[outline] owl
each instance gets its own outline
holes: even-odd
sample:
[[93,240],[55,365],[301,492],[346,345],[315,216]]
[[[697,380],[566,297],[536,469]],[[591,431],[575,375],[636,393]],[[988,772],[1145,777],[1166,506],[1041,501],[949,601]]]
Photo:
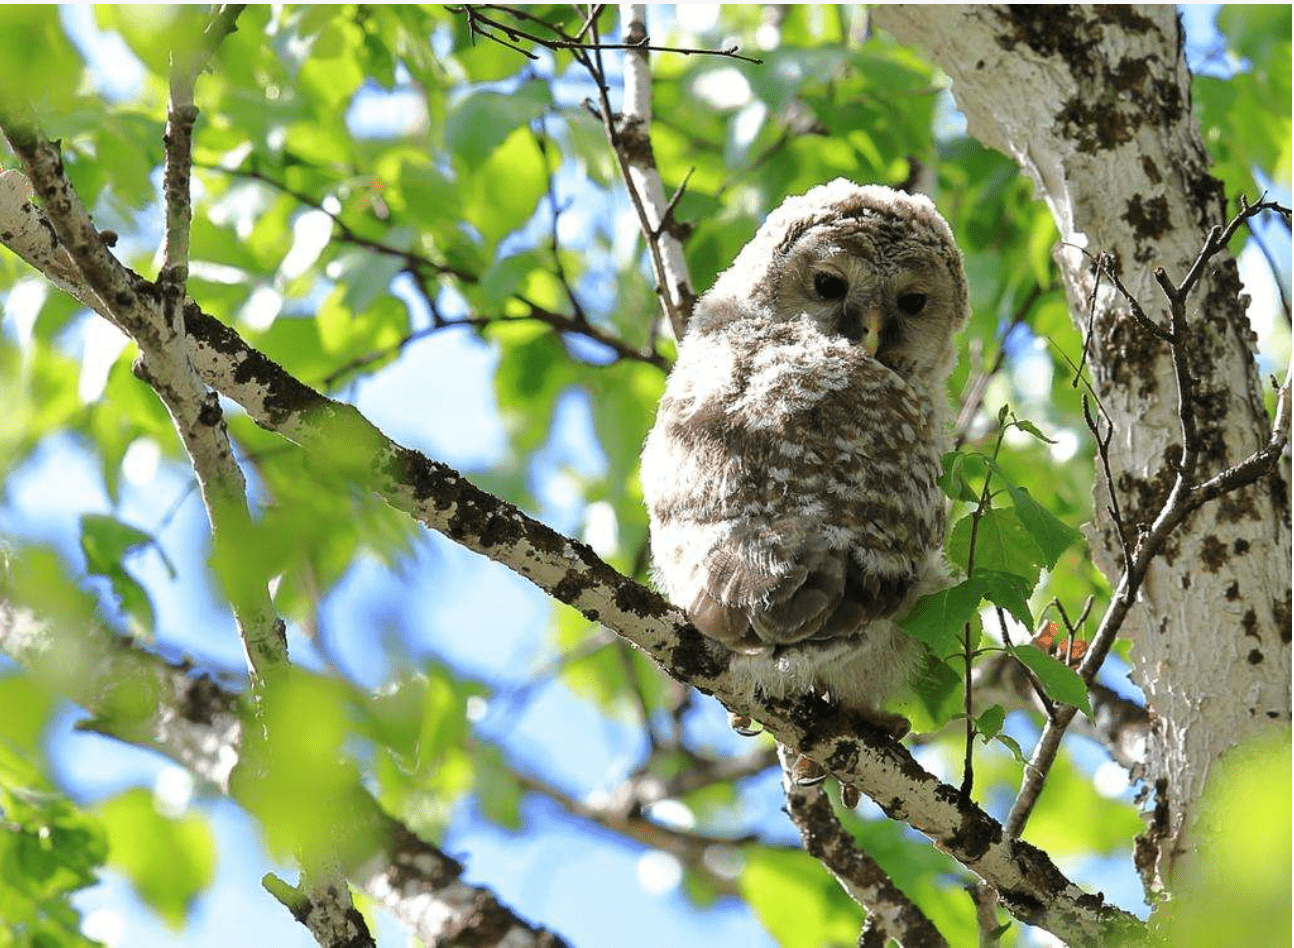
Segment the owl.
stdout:
[[642,485],[650,517],[653,570],[657,585],[728,658],[733,681],[756,699],[813,692],[877,723],[893,725],[880,703],[907,683],[921,656],[896,623],[920,595],[942,588],[945,505],[937,480],[948,443],[946,383],[956,358],[954,336],[969,314],[966,280],[952,231],[927,198],[838,179],[783,202],[700,300],[679,349],[642,456]]

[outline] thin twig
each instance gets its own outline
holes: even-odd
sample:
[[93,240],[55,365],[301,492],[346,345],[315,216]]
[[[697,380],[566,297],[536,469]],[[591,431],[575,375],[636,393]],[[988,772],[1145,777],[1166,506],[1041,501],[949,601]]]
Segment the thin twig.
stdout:
[[1002,333],[993,363],[989,368],[980,371],[967,383],[954,429],[954,448],[960,448],[966,441],[971,426],[982,405],[989,383],[1001,369],[1005,361],[1007,342],[1014,330],[1025,321],[1044,291],[1042,285],[1035,282],[1016,308],[1007,326]]
[[[594,51],[606,50],[611,51],[621,50],[666,52],[684,55],[709,55],[734,59],[758,65],[764,61],[740,54],[736,44],[721,50],[651,45],[646,39],[624,43],[582,42],[568,36],[555,27],[518,8],[499,5],[467,5],[459,7],[447,7],[447,11],[458,15],[466,14],[472,32],[522,53],[532,60],[538,57],[514,44],[521,40],[526,40],[549,50]],[[504,24],[480,11],[493,9],[506,12],[519,19],[542,24],[562,38],[550,39],[533,34],[514,25]],[[506,42],[481,28],[483,23],[485,27],[502,32],[512,42]]]
[[[164,136],[165,148],[164,194],[165,210],[165,226],[160,283],[170,286],[174,299],[183,300],[188,272],[190,232],[192,213],[190,186],[192,167],[192,136],[198,112],[194,99],[196,80],[225,38],[237,29],[236,21],[246,4],[228,4],[218,8],[206,27],[202,44],[193,52],[172,51],[169,84],[168,120]],[[172,321],[179,322],[178,307]]]

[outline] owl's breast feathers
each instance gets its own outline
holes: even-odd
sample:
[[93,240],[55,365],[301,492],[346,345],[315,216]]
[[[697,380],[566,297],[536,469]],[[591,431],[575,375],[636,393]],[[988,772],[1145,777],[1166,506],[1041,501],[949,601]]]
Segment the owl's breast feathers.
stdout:
[[652,522],[652,546],[658,581],[673,601],[687,610],[700,630],[740,650],[852,636],[873,619],[892,615],[930,567],[931,555],[942,544],[944,503],[936,483],[945,439],[932,398],[849,342],[824,335],[808,322],[758,323],[751,320],[685,343],[672,373],[643,456],[643,486]]

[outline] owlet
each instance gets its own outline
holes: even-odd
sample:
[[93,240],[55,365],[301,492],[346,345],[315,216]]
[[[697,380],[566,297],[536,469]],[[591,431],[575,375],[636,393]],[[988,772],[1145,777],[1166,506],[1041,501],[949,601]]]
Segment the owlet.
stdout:
[[681,345],[642,456],[642,485],[649,510],[654,576],[660,588],[729,659],[734,680],[756,699],[812,691],[872,720],[885,721],[879,704],[909,679],[919,652],[896,624],[918,596],[941,587],[945,507],[936,480],[947,444],[946,383],[956,357],[954,335],[969,315],[962,260],[949,227],[927,198],[838,179],[783,202],[698,304]]

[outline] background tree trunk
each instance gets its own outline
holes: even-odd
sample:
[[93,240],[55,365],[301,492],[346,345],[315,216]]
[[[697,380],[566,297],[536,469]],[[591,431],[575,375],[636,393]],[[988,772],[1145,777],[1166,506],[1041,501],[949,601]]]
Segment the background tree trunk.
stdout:
[[[1104,279],[1094,291],[1094,256],[1108,251],[1122,282],[1151,318],[1162,322],[1166,305],[1152,274],[1160,266],[1175,283],[1184,278],[1214,225],[1225,223],[1235,200],[1209,173],[1207,157],[1191,112],[1190,75],[1182,53],[1183,36],[1174,6],[941,7],[878,7],[875,21],[903,41],[926,47],[953,79],[952,90],[974,136],[1016,159],[1051,210],[1062,238],[1057,250],[1075,323],[1091,336],[1088,353],[1094,387],[1113,424],[1110,484],[1098,474],[1097,519],[1089,533],[1094,557],[1107,576],[1117,577],[1122,569],[1122,544],[1107,509],[1112,485],[1128,532],[1153,520],[1172,487],[1184,442],[1170,348],[1136,322],[1126,301]],[[1286,480],[1274,477],[1199,510],[1176,533],[1152,568],[1130,618],[1135,682],[1144,690],[1152,721],[1143,774],[1159,798],[1139,862],[1147,879],[1163,885],[1188,849],[1192,814],[1214,762],[1236,744],[1288,725],[1290,718],[1290,527]],[[1254,358],[1253,340],[1235,259],[1223,252],[1210,263],[1188,306],[1187,360],[1196,383],[1200,478],[1220,472],[1266,442],[1269,429]]]

